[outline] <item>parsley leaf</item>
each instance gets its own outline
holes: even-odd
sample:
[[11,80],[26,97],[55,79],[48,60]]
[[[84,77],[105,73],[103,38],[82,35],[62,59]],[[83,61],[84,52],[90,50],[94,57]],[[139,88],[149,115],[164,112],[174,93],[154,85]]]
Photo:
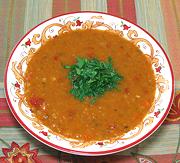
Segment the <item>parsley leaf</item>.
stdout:
[[84,98],[89,97],[90,99],[90,103],[92,104],[96,102],[97,98],[101,96],[107,91],[109,91],[113,89],[117,89],[118,84],[123,78],[121,75],[116,72],[112,65],[112,59],[110,56],[107,61],[101,61],[95,58],[93,59],[82,58],[78,57],[76,63],[76,64],[70,66],[68,65],[64,66],[65,69],[69,69],[68,77],[71,82],[72,86],[72,88],[69,92],[76,98],[83,102]]

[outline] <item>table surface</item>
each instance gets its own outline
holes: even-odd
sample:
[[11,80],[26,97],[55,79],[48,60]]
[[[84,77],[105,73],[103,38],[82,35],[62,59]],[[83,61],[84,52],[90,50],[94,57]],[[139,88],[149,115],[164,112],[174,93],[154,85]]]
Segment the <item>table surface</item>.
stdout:
[[[28,162],[27,160],[31,160],[36,163],[40,162],[45,163],[67,163],[71,162],[80,163],[87,163],[133,163],[137,162],[142,163],[176,163],[180,162],[180,152],[179,148],[180,142],[180,11],[180,0],[0,0],[0,162],[13,162],[17,163],[21,161]],[[160,43],[168,54],[173,66],[175,77],[175,95],[173,104],[169,115],[161,127],[151,136],[143,142],[128,150],[111,155],[98,157],[90,157],[71,155],[53,149],[43,144],[36,140],[23,129],[16,121],[12,115],[6,102],[4,92],[3,76],[6,63],[9,55],[13,47],[22,36],[30,29],[42,21],[57,15],[74,11],[97,11],[110,13],[127,19],[139,25],[151,33]]]

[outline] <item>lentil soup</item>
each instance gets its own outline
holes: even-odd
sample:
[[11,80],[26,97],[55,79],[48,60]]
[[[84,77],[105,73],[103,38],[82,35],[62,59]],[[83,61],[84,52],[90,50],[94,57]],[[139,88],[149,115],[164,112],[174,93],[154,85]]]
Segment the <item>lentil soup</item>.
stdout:
[[[50,40],[39,48],[28,64],[25,76],[25,94],[26,100],[34,116],[41,121],[41,123],[48,127],[53,131],[65,137],[85,141],[99,141],[107,139],[112,139],[121,136],[137,126],[144,118],[152,105],[155,95],[155,91],[156,87],[155,78],[151,63],[146,55],[143,54],[134,44],[114,33],[108,31],[94,30],[76,30],[70,32],[64,33]],[[94,104],[89,103],[89,101],[85,99],[84,101],[77,100],[70,92],[72,85],[68,78],[68,70],[62,65],[70,65],[75,64],[77,57],[92,58],[97,58],[102,61],[106,61],[108,57],[111,57],[113,66],[116,71],[123,76],[123,80],[118,85],[118,89],[114,89],[110,91],[105,92],[103,96],[99,97]]]

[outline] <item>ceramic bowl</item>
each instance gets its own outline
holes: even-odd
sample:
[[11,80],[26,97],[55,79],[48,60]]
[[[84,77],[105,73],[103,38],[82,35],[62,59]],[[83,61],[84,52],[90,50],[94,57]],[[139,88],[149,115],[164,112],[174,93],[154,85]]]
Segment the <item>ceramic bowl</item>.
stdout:
[[[149,137],[153,132],[157,130],[164,120],[169,112],[173,97],[174,91],[174,79],[171,65],[166,53],[160,45],[150,34],[140,27],[122,18],[103,13],[87,12],[81,12],[77,13],[71,13],[54,17],[43,22],[32,29],[26,34],[21,39],[14,48],[8,61],[5,73],[5,89],[7,101],[14,116],[24,129],[37,139],[43,143],[58,150],[74,154],[83,155],[105,155],[125,150],[139,143]],[[43,45],[49,39],[61,33],[77,29],[94,29],[107,30],[118,33],[123,37],[132,42],[146,55],[150,56],[152,67],[155,73],[156,81],[156,93],[153,106],[150,108],[148,113],[141,123],[118,140],[113,142],[106,140],[99,142],[84,143],[62,138],[55,134],[49,129],[41,124],[38,123],[32,115],[30,109],[26,106],[24,94],[24,74],[26,70],[28,61],[29,61],[37,49]]]

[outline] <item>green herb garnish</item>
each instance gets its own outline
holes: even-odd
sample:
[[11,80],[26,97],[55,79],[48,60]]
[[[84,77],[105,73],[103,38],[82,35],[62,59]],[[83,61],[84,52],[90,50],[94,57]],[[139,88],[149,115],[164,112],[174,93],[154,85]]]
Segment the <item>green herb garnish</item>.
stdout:
[[64,66],[64,68],[69,69],[70,69],[68,76],[70,80],[72,85],[72,90],[71,88],[70,93],[74,95],[74,97],[80,100],[81,101],[83,101],[85,97],[89,97],[91,103],[94,103],[98,97],[102,96],[105,92],[113,89],[117,88],[118,84],[123,78],[123,77],[116,72],[112,65],[112,59],[110,56],[107,61],[101,61],[95,58],[93,59],[82,58],[78,57],[77,60],[76,64],[75,64],[71,66]]

